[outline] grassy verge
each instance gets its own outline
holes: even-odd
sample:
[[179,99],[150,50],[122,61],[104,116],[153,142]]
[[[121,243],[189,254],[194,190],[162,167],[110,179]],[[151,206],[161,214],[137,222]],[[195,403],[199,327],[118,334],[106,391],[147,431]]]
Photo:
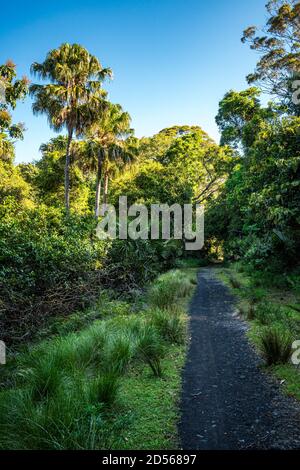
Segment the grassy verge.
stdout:
[[144,450],[167,449],[173,449],[178,447],[177,430],[176,426],[178,418],[177,404],[181,387],[181,370],[183,366],[185,357],[184,348],[175,345],[171,345],[168,355],[163,361],[164,377],[160,380],[154,380],[149,374],[147,369],[142,367],[139,370],[135,369],[126,379],[123,383],[121,392],[124,400],[132,416],[132,420],[131,424],[127,429],[124,434],[120,449],[135,449]]
[[274,280],[268,279],[258,273],[253,274],[245,269],[238,263],[226,268],[220,268],[219,278],[228,285],[237,298],[238,309],[240,314],[249,323],[248,338],[264,358],[266,370],[274,375],[281,383],[286,394],[296,397],[300,401],[300,367],[295,366],[291,361],[293,342],[300,339],[300,316],[299,301],[300,295],[297,278],[288,288],[285,281],[278,276]]
[[110,300],[109,296],[100,298],[98,305],[81,315],[77,313],[67,319],[56,320],[52,326],[51,339],[40,341],[25,352],[19,353],[12,363],[7,365],[7,371],[0,395],[0,449],[172,449],[177,447],[176,425],[178,417],[178,403],[181,371],[185,358],[187,317],[186,308],[195,283],[195,269],[186,268],[161,275],[149,288],[143,297],[129,302]]

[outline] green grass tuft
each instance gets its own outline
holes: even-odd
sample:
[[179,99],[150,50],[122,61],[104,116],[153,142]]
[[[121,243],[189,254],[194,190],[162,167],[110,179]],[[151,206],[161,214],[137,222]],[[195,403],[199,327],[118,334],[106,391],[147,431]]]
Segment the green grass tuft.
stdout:
[[186,327],[185,323],[180,314],[181,312],[177,310],[172,311],[156,309],[152,311],[151,310],[150,315],[151,321],[165,340],[170,342],[174,344],[182,344],[185,342],[186,332]]
[[268,366],[288,363],[291,357],[292,353],[292,346],[293,340],[289,332],[277,326],[272,326],[264,329],[260,335],[260,348]]
[[88,392],[89,400],[92,404],[97,405],[102,404],[111,407],[115,403],[120,385],[118,377],[115,373],[111,372],[101,374],[88,383]]
[[182,272],[178,270],[174,270],[160,276],[154,284],[149,291],[148,298],[149,304],[154,307],[162,309],[167,309],[171,307],[177,303],[178,299],[183,299],[188,297],[191,293],[194,287],[193,282],[192,284],[191,279]]
[[149,366],[155,377],[162,377],[162,359],[166,353],[166,349],[157,331],[153,326],[146,323],[141,330],[137,342],[137,351],[142,360]]

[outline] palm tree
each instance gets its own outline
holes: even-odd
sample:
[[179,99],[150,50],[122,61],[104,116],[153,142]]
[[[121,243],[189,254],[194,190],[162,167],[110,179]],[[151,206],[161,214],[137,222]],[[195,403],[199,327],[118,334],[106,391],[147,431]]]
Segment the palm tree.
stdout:
[[109,103],[101,114],[99,114],[99,119],[91,125],[87,134],[88,138],[88,144],[89,154],[92,161],[96,162],[97,173],[96,180],[95,216],[98,217],[99,213],[102,177],[104,173],[104,194],[103,203],[107,204],[109,174],[112,164],[117,164],[129,162],[133,157],[132,146],[128,146],[128,138],[134,132],[130,128],[131,119],[129,114],[123,111],[122,107],[118,104],[113,104]]
[[98,59],[92,55],[83,47],[77,44],[72,45],[65,43],[58,48],[50,51],[43,63],[32,63],[31,72],[43,80],[49,80],[48,84],[33,84],[30,88],[30,93],[34,97],[33,110],[34,114],[46,114],[51,127],[57,132],[66,127],[67,135],[65,166],[65,203],[66,211],[69,212],[70,204],[69,200],[70,186],[69,168],[70,164],[70,148],[75,133],[77,137],[83,133],[88,123],[94,119],[95,114],[105,103],[106,92],[102,88],[103,79],[112,75],[110,69],[103,68]]

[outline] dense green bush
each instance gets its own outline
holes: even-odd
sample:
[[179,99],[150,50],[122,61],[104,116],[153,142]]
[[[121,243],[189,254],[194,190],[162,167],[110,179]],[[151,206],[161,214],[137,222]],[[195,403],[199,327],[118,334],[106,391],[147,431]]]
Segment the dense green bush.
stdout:
[[178,259],[183,256],[182,244],[176,240],[164,241],[140,240],[117,240],[113,241],[108,250],[105,262],[105,268],[109,274],[110,280],[110,286],[116,289],[125,289],[130,290],[144,285],[153,279],[161,272],[173,267]]
[[222,243],[226,258],[241,259],[256,269],[262,269],[266,271],[281,273],[299,265],[300,239],[300,194],[299,190],[300,180],[300,154],[299,139],[300,119],[295,117],[273,118],[274,119],[264,121],[251,146],[246,148],[244,158],[238,161],[221,194],[209,207],[206,219],[206,236],[208,245],[210,238],[215,237]]
[[[95,302],[99,297],[101,287],[112,288],[122,293],[131,292],[141,288],[160,272],[172,267],[183,253],[181,243],[177,241],[117,240],[112,241],[101,241],[96,236],[95,230],[96,222],[91,216],[66,215],[59,209],[42,205],[39,209],[21,210],[17,219],[10,209],[0,220],[0,303],[2,338],[8,342],[31,338],[32,334],[54,315],[68,314]],[[82,321],[78,319],[77,324],[81,325]]]
[[106,248],[105,242],[97,240],[93,235],[94,221],[88,217],[71,216],[66,218],[60,210],[43,206],[38,209],[20,212],[19,217],[10,216],[10,212],[0,219],[0,294],[1,328],[4,332],[3,339],[9,340],[10,336],[17,337],[24,335],[28,338],[38,325],[44,321],[44,317],[59,313],[67,313],[92,301],[99,295],[99,278],[98,271],[102,264]]

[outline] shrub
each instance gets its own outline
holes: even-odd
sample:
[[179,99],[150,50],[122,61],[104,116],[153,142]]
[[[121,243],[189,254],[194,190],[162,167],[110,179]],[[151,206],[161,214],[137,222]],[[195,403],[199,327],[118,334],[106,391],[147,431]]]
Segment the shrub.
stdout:
[[254,303],[250,301],[248,306],[247,313],[247,319],[250,320],[250,321],[255,319],[256,311],[255,307],[255,303]]
[[99,240],[95,240],[91,244],[91,238],[94,228],[95,221],[88,217],[71,216],[66,219],[63,212],[57,209],[42,207],[31,211],[22,212],[18,218],[3,218],[0,222],[0,287],[1,309],[6,313],[0,317],[0,328],[3,332],[2,337],[7,343],[26,337],[27,341],[52,316],[66,314],[87,306],[93,302],[99,294],[100,288],[100,276],[97,269],[104,257],[107,244]]
[[202,258],[192,257],[194,258],[177,259],[175,263],[177,268],[194,268],[205,267],[209,265],[210,264],[208,259]]
[[243,287],[241,290],[240,295],[247,300],[247,305],[241,308],[245,317],[249,320],[254,320],[256,313],[256,305],[260,302],[262,301],[266,294],[264,289],[261,289],[251,286],[249,287]]
[[240,314],[248,320],[254,320],[255,316],[255,305],[252,303],[246,303],[244,302],[240,304],[238,308]]
[[110,286],[118,290],[129,290],[150,281],[156,277],[161,267],[155,244],[152,243],[147,240],[114,240],[108,251],[105,266],[107,270],[110,281]]
[[288,362],[291,356],[292,352],[292,343],[293,341],[289,332],[274,326],[264,329],[260,337],[260,346],[264,357],[268,366],[280,364],[284,364]]

